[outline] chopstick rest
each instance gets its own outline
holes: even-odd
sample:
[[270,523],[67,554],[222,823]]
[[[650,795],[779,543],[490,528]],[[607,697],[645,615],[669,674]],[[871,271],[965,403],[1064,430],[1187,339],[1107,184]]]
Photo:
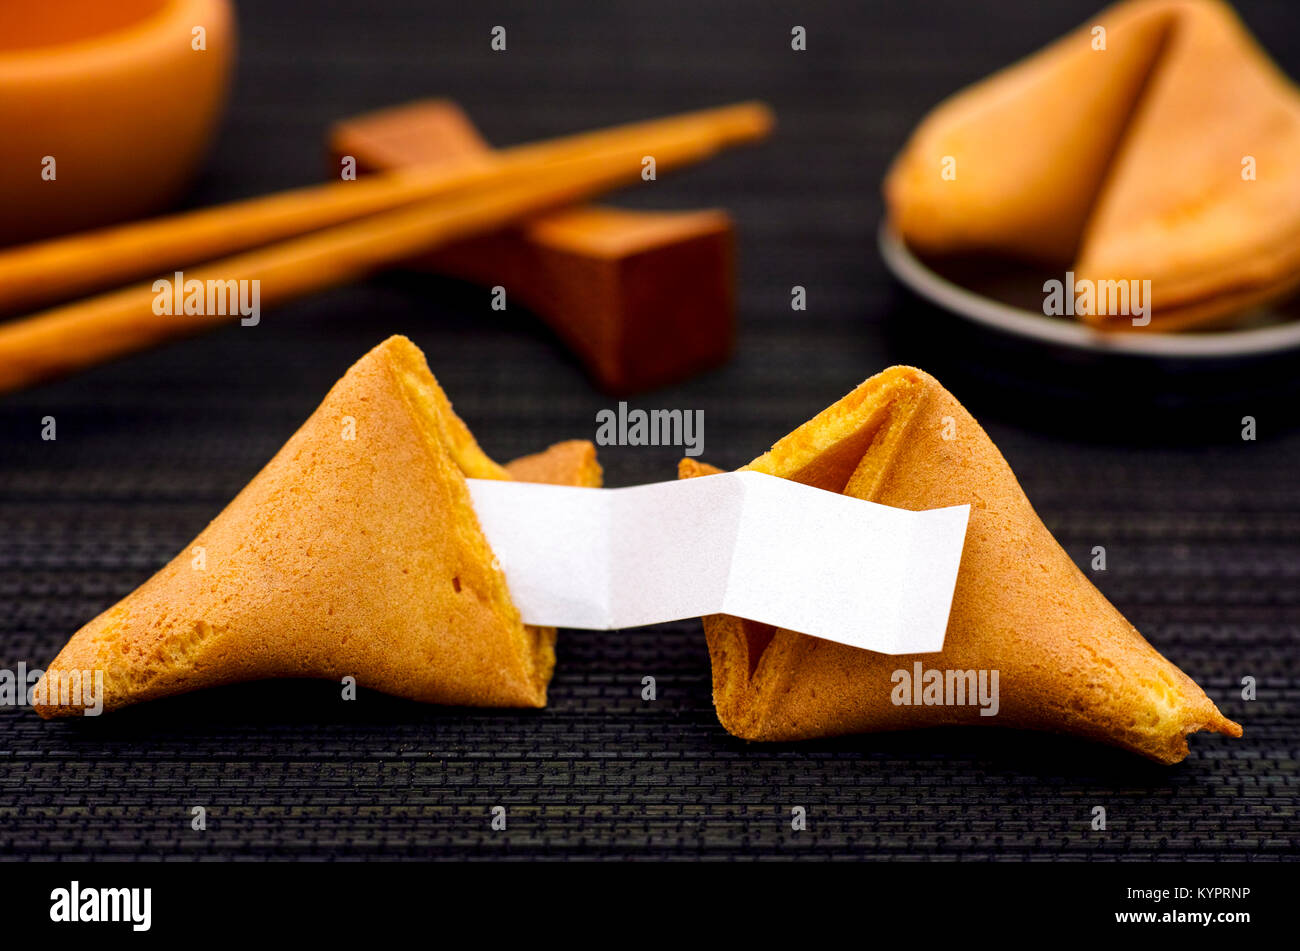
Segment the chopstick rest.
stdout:
[[[717,714],[726,730],[750,740],[785,741],[854,733],[951,725],[997,725],[1070,734],[1115,745],[1166,764],[1181,761],[1188,753],[1186,735],[1203,729],[1240,737],[1242,727],[1224,717],[1196,683],[1156,651],[1078,569],[1038,517],[996,446],[959,402],[932,377],[911,367],[893,367],[875,376],[782,439],[743,469],[902,509],[925,510],[969,503],[970,517],[941,653],[897,656],[864,651],[783,628],[719,613],[705,618]],[[719,471],[688,458],[679,467],[685,479]],[[972,692],[995,688],[995,704],[974,703]]]
[[[731,353],[734,335],[734,224],[725,210],[655,211],[588,205],[557,210],[499,232],[460,242],[405,263],[490,287],[505,286],[512,304],[518,301],[546,322],[580,360],[597,384],[610,393],[629,393],[664,385],[723,362]],[[342,120],[330,132],[330,150],[337,159],[354,158],[360,170],[376,172],[438,162],[448,165],[494,154],[463,110],[449,100],[424,100]]]

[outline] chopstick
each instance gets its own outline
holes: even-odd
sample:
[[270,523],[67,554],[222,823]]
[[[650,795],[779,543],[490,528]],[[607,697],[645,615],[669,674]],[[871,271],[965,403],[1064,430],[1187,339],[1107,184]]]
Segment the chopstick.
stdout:
[[773,125],[770,110],[762,103],[748,102],[598,130],[504,149],[487,156],[372,175],[353,181],[313,186],[181,214],[114,227],[0,251],[0,313],[30,309],[192,263],[205,261],[466,188],[504,183],[553,164],[606,151],[614,153],[638,148],[655,157],[659,141],[695,136],[720,148],[764,137]]
[[[504,178],[490,177],[459,191],[325,229],[205,265],[185,275],[187,281],[259,281],[261,305],[270,307],[303,295],[345,283],[454,240],[497,230],[521,219],[592,196],[641,178],[643,154],[653,154],[658,169],[669,169],[707,158],[729,143],[763,134],[759,124],[751,122],[702,133],[699,127],[688,123],[586,154],[527,166]],[[156,314],[153,307],[157,292],[149,281],[0,325],[0,391],[15,389],[105,361],[167,339],[184,335],[239,318],[240,314]]]

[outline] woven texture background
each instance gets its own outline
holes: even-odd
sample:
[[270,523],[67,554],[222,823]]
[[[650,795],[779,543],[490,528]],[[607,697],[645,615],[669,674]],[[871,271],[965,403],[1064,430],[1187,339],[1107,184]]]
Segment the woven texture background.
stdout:
[[[198,859],[433,857],[1077,859],[1289,857],[1297,848],[1300,555],[1300,453],[1293,360],[1194,368],[1043,353],[970,331],[909,296],[887,276],[874,247],[880,176],[910,128],[937,99],[1087,19],[1092,3],[828,3],[777,11],[735,3],[378,3],[243,3],[239,73],[228,119],[190,203],[199,205],[320,180],[329,121],[407,99],[446,94],[462,102],[493,141],[502,144],[735,99],[766,97],[782,123],[773,142],[673,176],[618,200],[633,207],[728,207],[738,222],[740,338],[726,368],[633,400],[633,406],[704,409],[706,460],[736,467],[882,366],[906,361],[936,372],[988,428],[1049,527],[1081,566],[1104,544],[1110,568],[1093,579],[1148,638],[1247,729],[1242,741],[1202,736],[1183,765],[1167,768],[1072,740],[992,729],[869,736],[791,746],[750,746],[727,735],[712,711],[707,653],[698,620],[617,633],[562,632],[549,709],[528,713],[430,708],[368,693],[345,705],[331,683],[252,684],[165,701],[88,722],[45,723],[29,710],[0,709],[0,857]],[[529,314],[491,312],[487,291],[418,274],[392,274],[274,311],[256,328],[232,327],[0,400],[0,667],[44,666],[77,627],[135,587],[185,545],[281,445],[351,362],[390,332],[412,336],[487,451],[504,460],[564,438],[593,438],[595,411],[612,404]],[[1293,6],[1243,2],[1243,15],[1288,72],[1300,75],[1300,32]],[[676,451],[618,446],[601,452],[611,486],[673,477]],[[488,30],[506,24],[509,52],[489,52]],[[809,51],[789,51],[791,24],[809,28]],[[808,288],[808,311],[790,312],[793,284]],[[507,806],[508,830],[490,832],[489,810]],[[1238,699],[1241,677],[1257,677],[1259,700]],[[808,809],[808,831],[789,831],[790,808]],[[1259,440],[1241,441],[1241,415],[1257,417]],[[1107,807],[1109,830],[1089,831],[1095,805]],[[191,807],[208,809],[207,832],[190,830]],[[644,676],[658,678],[658,701],[639,699]],[[44,415],[57,417],[58,441],[40,440]]]

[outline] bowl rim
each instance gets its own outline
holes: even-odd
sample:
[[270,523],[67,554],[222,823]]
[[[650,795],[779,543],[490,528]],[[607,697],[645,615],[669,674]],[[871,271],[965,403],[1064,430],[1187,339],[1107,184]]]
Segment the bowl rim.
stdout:
[[181,30],[189,34],[196,25],[207,26],[211,24],[194,21],[208,13],[216,13],[223,23],[229,21],[231,13],[230,0],[161,0],[158,8],[118,27],[83,38],[32,47],[0,50],[0,85],[97,71],[107,66],[118,67],[135,59],[152,56],[158,47],[169,42]]

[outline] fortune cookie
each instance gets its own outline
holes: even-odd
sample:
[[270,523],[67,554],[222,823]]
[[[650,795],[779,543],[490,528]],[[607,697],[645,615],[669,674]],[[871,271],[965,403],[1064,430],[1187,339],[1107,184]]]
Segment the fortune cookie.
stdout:
[[[1209,324],[1289,292],[1300,280],[1300,92],[1275,66],[1229,7],[1218,2],[1179,3],[1179,13],[1091,215],[1075,268],[1077,276],[1094,282],[1150,279],[1153,324],[1168,329]],[[1095,307],[1082,315],[1091,323],[1126,325],[1130,321]]]
[[[1083,575],[1041,522],[1002,455],[973,418],[933,377],[910,367],[894,367],[872,377],[744,468],[911,511],[970,504],[970,518],[943,649],[936,654],[884,655],[722,614],[703,619],[712,666],[715,707],[722,725],[734,735],[751,740],[779,741],[931,726],[983,724],[1068,733],[1121,747],[1168,764],[1188,755],[1186,735],[1204,729],[1240,737],[1241,727],[1224,717],[1196,683],[1160,655]],[[900,702],[899,686],[919,664],[926,670],[998,673],[997,715],[987,716],[973,703]],[[681,465],[682,478],[719,471],[686,458]]]
[[[1215,0],[1133,0],[1106,9],[1075,31],[1028,58],[962,91],[935,108],[919,126],[888,172],[884,187],[891,222],[910,246],[924,255],[991,254],[1069,269],[1097,293],[1080,301],[1074,311],[1091,324],[1120,328],[1173,329],[1227,323],[1252,307],[1284,295],[1300,283],[1300,92],[1281,74],[1228,6]],[[1133,283],[1148,296],[1150,323],[1134,322],[1128,300]]]
[[276,677],[356,678],[357,684],[413,700],[440,704],[543,707],[554,664],[555,629],[524,625],[473,511],[465,477],[598,486],[602,475],[591,443],[570,441],[502,467],[485,455],[438,385],[417,346],[396,335],[371,350],[336,383],[319,407],[273,458],[192,543],[143,585],[76,632],[51,665],[36,690],[36,708],[43,718],[82,713],[78,698],[60,696],[57,686],[79,672],[102,671],[104,710],[226,683]]

